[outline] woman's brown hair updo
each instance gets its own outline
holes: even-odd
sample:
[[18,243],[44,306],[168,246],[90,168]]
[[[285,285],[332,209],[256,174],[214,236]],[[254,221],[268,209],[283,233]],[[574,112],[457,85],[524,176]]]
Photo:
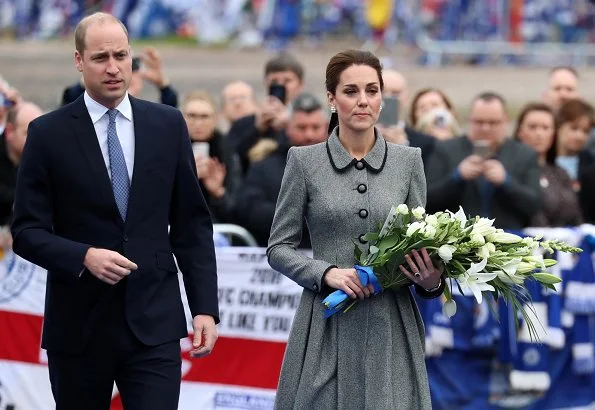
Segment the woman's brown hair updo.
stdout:
[[[336,91],[342,72],[353,65],[366,65],[377,71],[381,92],[384,87],[382,75],[382,67],[378,58],[372,52],[350,49],[341,52],[333,56],[328,63],[326,70],[326,90],[334,96]],[[329,136],[338,124],[338,116],[335,111],[330,117],[328,132]]]

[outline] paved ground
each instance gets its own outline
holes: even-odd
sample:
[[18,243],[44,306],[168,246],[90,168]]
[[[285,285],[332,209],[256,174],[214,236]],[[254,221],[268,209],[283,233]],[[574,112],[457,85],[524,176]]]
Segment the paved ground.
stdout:
[[[479,91],[490,89],[499,91],[507,97],[514,108],[531,99],[541,98],[548,69],[504,67],[480,67],[460,66],[444,68],[422,68],[414,64],[414,55],[405,48],[400,48],[390,56],[385,52],[378,53],[386,62],[403,71],[409,80],[411,91],[426,86],[440,87],[451,97],[459,108],[464,111],[468,100]],[[42,43],[28,42],[24,43],[0,42],[0,73],[28,99],[35,101],[47,109],[55,108],[63,87],[79,79],[73,63],[73,40]],[[181,91],[203,87],[216,94],[226,82],[235,79],[243,79],[255,86],[261,94],[262,73],[264,61],[272,54],[262,50],[239,51],[230,49],[212,50],[183,45],[160,45],[159,49],[163,55],[167,72],[176,88]],[[331,55],[342,49],[359,45],[346,40],[329,43],[324,48],[315,50],[307,47],[295,47],[294,52],[305,65],[307,89],[320,95],[324,96],[324,75],[326,64]],[[595,103],[595,87],[587,86],[595,81],[595,70],[591,68],[582,70],[583,94],[590,100]],[[158,94],[150,87],[146,87],[142,97],[154,100]]]

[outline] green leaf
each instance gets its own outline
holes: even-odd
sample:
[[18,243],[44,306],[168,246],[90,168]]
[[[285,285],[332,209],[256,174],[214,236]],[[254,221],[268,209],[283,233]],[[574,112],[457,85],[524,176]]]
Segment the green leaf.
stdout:
[[562,282],[561,281],[559,277],[552,274],[547,273],[543,272],[538,272],[540,273],[535,273],[531,275],[534,279],[535,279],[540,283],[544,285],[551,285]]
[[372,242],[378,240],[379,234],[375,232],[367,232],[363,237],[364,240],[370,242]]
[[384,253],[387,249],[392,247],[396,245],[399,241],[399,235],[395,234],[393,234],[383,238],[378,245],[379,250]]
[[360,262],[361,262],[362,251],[357,244],[355,244],[354,249],[354,255],[356,260]]

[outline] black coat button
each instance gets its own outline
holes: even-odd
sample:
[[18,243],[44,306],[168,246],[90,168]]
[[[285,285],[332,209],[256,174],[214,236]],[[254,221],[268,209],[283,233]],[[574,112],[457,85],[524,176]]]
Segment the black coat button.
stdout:
[[123,241],[126,242],[128,242],[129,239],[127,235],[124,235],[123,237]]
[[368,211],[365,209],[361,209],[359,212],[359,216],[362,218],[366,218],[368,215]]
[[363,194],[364,193],[367,191],[367,186],[364,184],[359,184],[357,188],[358,192]]
[[313,284],[313,289],[314,291],[318,291],[319,289],[319,288],[318,284],[314,283],[316,284]]
[[356,169],[361,170],[363,170],[365,166],[363,162],[361,161],[357,161],[355,165]]
[[358,238],[359,242],[363,244],[367,243],[367,242],[364,238],[365,234],[361,234]]

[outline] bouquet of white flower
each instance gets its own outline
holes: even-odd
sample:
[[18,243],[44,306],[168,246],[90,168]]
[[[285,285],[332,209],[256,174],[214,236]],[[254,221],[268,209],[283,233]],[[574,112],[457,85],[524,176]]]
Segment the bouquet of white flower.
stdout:
[[[354,266],[363,285],[373,284],[376,293],[388,288],[396,288],[410,285],[411,281],[398,267],[405,263],[405,256],[415,249],[426,248],[432,258],[443,262],[445,282],[444,294],[446,301],[443,306],[444,314],[451,318],[456,312],[456,305],[451,295],[451,288],[455,283],[462,293],[468,288],[480,304],[483,292],[491,292],[496,299],[500,297],[512,305],[514,312],[521,312],[528,325],[531,334],[536,335],[535,328],[525,308],[531,308],[529,296],[524,285],[526,279],[532,279],[555,291],[554,285],[560,282],[560,278],[544,271],[556,263],[555,259],[545,259],[538,249],[551,253],[555,250],[574,253],[583,251],[558,240],[541,241],[540,237],[521,237],[493,227],[494,220],[478,217],[468,218],[462,208],[455,214],[449,211],[429,214],[421,207],[410,210],[405,203],[392,208],[383,226],[376,232],[367,233],[364,237],[369,246],[364,251],[355,243],[355,257],[359,264]],[[338,312],[345,312],[358,301],[350,299],[342,290],[337,290],[323,300],[326,318]]]

